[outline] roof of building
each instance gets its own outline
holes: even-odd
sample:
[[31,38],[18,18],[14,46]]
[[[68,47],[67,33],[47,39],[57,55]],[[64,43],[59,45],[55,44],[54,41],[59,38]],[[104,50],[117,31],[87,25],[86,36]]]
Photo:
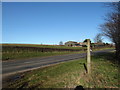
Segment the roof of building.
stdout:
[[74,41],[67,41],[69,42],[65,42],[68,43],[78,43]]

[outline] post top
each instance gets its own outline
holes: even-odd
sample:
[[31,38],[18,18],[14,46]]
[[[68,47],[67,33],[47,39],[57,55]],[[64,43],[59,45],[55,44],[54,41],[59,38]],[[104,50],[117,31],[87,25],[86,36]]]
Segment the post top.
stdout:
[[91,43],[91,40],[89,39],[85,39],[84,42],[90,41]]

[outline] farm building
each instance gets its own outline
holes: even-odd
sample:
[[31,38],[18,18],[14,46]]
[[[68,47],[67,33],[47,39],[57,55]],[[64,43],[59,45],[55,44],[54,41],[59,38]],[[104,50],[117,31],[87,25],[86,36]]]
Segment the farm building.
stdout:
[[65,43],[65,46],[76,47],[82,47],[84,44],[85,46],[85,44],[81,42],[69,41]]
[[[87,45],[87,43],[85,42],[77,42],[73,41],[69,41],[65,43],[65,46],[74,47],[86,47]],[[106,43],[91,43],[91,46],[92,48],[97,47],[110,46],[114,46],[114,45]]]
[[72,41],[69,41],[65,43],[65,46],[76,47],[74,46],[78,46],[80,45],[76,42]]

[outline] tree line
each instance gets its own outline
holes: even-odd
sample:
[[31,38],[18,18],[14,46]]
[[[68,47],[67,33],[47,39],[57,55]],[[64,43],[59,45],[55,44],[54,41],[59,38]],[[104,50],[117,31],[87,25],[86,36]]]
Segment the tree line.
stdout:
[[105,4],[110,8],[111,8],[110,12],[105,16],[105,22],[104,23],[100,25],[100,28],[102,32],[102,36],[103,35],[110,38],[111,41],[115,43],[116,55],[117,60],[120,60],[120,2],[111,2],[113,3]]

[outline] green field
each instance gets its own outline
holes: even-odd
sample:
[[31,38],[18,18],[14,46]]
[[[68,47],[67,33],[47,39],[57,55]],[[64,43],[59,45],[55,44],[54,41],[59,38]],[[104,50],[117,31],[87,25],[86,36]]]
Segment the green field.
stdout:
[[17,79],[13,79],[8,82],[6,86],[6,87],[13,88],[50,88],[75,88],[75,87],[80,85],[84,88],[116,88],[120,87],[120,82],[119,84],[118,80],[120,77],[118,70],[119,68],[117,63],[114,58],[114,52],[110,52],[108,53],[102,53],[98,55],[94,56],[92,56],[92,62],[91,67],[92,65],[92,71],[90,75],[87,74],[86,71],[85,67],[86,63],[86,59],[76,60],[66,62],[55,65],[31,71],[29,71],[25,73],[18,74],[19,78]]
[[[50,56],[57,55],[61,55],[66,54],[77,53],[84,52],[82,51],[78,51],[84,49],[86,48],[84,47],[68,47],[64,46],[52,45],[54,46],[50,45],[40,45],[24,44],[3,44],[2,47],[3,47],[2,50],[2,60],[6,60],[21,59],[25,58],[40,57]],[[74,51],[72,51],[73,49]],[[76,49],[77,51],[75,51]]]
[[87,47],[70,47],[58,45],[48,45],[34,44],[1,44],[4,46],[16,46],[29,47],[37,47],[48,48],[52,48],[65,49],[82,49]]
[[[61,55],[67,54],[78,53],[86,52],[86,47],[70,47],[55,45],[44,45],[28,44],[2,44],[2,60],[11,60],[16,59],[14,60],[21,59],[29,58],[38,57],[44,57],[48,56]],[[110,47],[104,47],[100,48],[95,48],[92,50],[96,50],[107,49]]]

